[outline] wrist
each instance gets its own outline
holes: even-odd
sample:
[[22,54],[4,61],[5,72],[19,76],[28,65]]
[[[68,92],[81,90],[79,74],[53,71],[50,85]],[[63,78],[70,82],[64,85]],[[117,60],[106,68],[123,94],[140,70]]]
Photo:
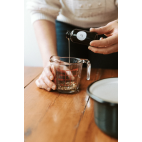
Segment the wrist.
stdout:
[[52,54],[49,56],[48,54],[48,58],[46,55],[46,59],[43,60],[43,67],[46,67],[50,65],[50,57],[54,55],[57,56],[57,54]]

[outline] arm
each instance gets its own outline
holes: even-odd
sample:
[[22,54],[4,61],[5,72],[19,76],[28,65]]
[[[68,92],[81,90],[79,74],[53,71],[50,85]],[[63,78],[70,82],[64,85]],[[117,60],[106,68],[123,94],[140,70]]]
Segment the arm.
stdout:
[[55,24],[49,21],[45,20],[39,20],[35,22],[33,23],[35,24],[33,24],[37,40],[39,48],[40,48],[40,50],[43,62],[43,66],[46,67],[48,65],[49,59],[51,55],[57,55],[56,43],[56,39]]
[[27,9],[29,10],[31,17],[31,21],[34,27],[35,32],[39,48],[40,48],[40,50],[43,62],[44,69],[40,76],[36,81],[36,85],[40,88],[42,88],[48,91],[52,90],[51,89],[55,90],[56,88],[56,86],[53,80],[54,79],[54,75],[52,72],[52,70],[49,63],[49,59],[51,55],[57,55],[56,46],[56,41],[55,24],[55,20],[59,12],[61,7],[60,2],[59,0],[28,0],[27,5]]
[[54,82],[53,83],[54,75],[52,72],[49,61],[51,55],[57,55],[56,44],[56,39],[55,24],[52,22],[45,20],[38,20],[33,23],[35,24],[33,24],[36,36],[39,48],[40,48],[41,56],[42,56],[43,64],[44,68],[43,71],[40,76],[36,81],[36,85],[40,88],[42,88],[48,91],[52,90],[51,89],[55,90],[56,88],[56,86]]

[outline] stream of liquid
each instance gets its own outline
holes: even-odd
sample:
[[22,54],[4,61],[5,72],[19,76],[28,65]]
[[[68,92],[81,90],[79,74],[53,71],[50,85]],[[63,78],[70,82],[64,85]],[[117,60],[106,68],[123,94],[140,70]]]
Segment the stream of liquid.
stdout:
[[69,64],[70,62],[70,39],[68,37],[68,44],[69,56]]

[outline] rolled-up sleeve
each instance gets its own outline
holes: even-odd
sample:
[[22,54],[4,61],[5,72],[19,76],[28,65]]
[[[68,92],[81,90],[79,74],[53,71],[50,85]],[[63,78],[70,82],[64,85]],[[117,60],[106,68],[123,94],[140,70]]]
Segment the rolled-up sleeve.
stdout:
[[31,17],[31,23],[33,24],[35,21],[43,19],[46,20],[50,21],[54,23],[55,23],[55,20],[58,15],[59,15],[59,10],[60,12],[61,5],[59,1],[60,0],[27,0],[27,9],[29,10]]

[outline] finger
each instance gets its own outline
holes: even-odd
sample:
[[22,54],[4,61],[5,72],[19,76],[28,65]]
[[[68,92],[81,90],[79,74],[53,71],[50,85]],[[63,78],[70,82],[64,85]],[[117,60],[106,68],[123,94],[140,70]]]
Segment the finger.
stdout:
[[54,76],[54,80],[55,78],[56,72],[55,67],[56,66],[52,65],[50,66],[50,70],[52,74]]
[[[69,63],[61,61],[62,62],[57,61],[59,62],[54,63],[54,66],[56,69],[57,70],[60,72],[66,73],[69,78],[69,79],[74,80],[75,78],[73,75],[72,71],[68,68],[69,64]],[[68,66],[67,67],[67,65],[68,65]]]
[[95,32],[99,34],[105,34],[110,32],[111,30],[112,32],[112,29],[110,25],[108,25],[98,28],[90,28],[90,32]]
[[44,89],[48,91],[50,91],[52,89],[46,85],[43,81],[42,79],[37,79],[35,83],[36,83],[37,87]]
[[67,76],[68,74],[69,79],[74,80],[75,78],[73,75],[72,71],[66,66],[64,66],[64,71],[65,69]]
[[54,65],[51,65],[50,69],[51,69],[52,74],[54,77],[54,79],[52,80],[56,85],[56,70]]
[[112,36],[111,36],[101,40],[94,40],[90,42],[90,45],[96,47],[107,47],[112,45],[118,43],[118,35],[114,35]]
[[51,67],[49,66],[47,67],[45,67],[43,71],[48,78],[48,79],[53,80],[54,78],[54,77],[51,71]]
[[95,53],[104,54],[109,54],[113,53],[118,52],[118,44],[116,44],[111,46],[110,46],[106,48],[104,47],[105,48],[101,48],[93,47],[89,46],[88,49]]
[[66,71],[67,76],[68,74],[69,79],[74,80],[75,78],[70,70]]
[[45,84],[54,90],[56,90],[56,86],[55,83],[54,83],[50,80],[48,78],[45,73],[46,72],[43,72],[41,78]]
[[60,65],[60,67],[61,71],[65,72],[69,78],[69,79],[74,80],[75,78],[73,75],[72,71],[66,66],[62,65]]

